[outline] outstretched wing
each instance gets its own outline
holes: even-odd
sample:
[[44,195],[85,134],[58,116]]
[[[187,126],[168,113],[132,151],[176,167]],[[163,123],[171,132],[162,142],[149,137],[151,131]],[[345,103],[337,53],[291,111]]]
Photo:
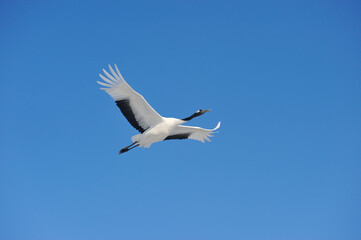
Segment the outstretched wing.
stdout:
[[103,71],[107,77],[102,76],[104,75],[99,74],[104,81],[104,82],[97,81],[98,83],[107,88],[100,88],[105,91],[115,100],[117,105],[130,124],[140,132],[142,133],[147,130],[147,129],[156,125],[162,121],[162,117],[152,108],[142,96],[131,88],[123,78],[119,71],[118,67],[115,65],[116,73],[109,64],[109,68],[111,73],[110,75],[104,68]]
[[205,141],[206,140],[210,142],[209,136],[210,137],[214,136],[211,134],[220,127],[220,121],[214,129],[206,129],[198,127],[186,126],[180,125],[176,127],[168,137],[163,140],[186,139],[192,139],[200,141],[204,143]]

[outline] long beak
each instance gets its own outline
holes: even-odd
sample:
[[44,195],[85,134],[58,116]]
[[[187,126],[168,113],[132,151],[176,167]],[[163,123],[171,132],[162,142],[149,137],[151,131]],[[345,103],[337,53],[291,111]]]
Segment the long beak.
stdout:
[[204,112],[208,112],[212,110],[213,109],[206,109],[208,110],[203,110]]

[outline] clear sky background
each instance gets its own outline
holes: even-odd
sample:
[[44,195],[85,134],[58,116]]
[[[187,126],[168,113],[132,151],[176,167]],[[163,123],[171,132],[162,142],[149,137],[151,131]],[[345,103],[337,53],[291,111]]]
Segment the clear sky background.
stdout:
[[[70,240],[75,239],[245,239],[251,240],[274,239],[280,240],[361,239],[361,4],[357,1],[0,1],[0,74],[1,126],[0,195],[0,239]],[[118,150],[131,143],[130,137],[137,133],[124,118],[112,99],[97,86],[98,74],[110,63],[116,63],[128,83],[145,98],[161,115],[184,118],[201,108],[214,110],[194,120],[190,124],[212,129],[221,120],[222,125],[212,142],[204,144],[193,140],[155,143],[149,150],[138,148],[119,156]]]

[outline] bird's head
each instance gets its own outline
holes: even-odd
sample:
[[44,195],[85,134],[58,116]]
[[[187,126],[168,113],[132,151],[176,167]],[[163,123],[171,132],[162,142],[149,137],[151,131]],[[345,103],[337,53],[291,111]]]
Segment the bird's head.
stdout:
[[195,114],[197,115],[195,116],[200,116],[207,112],[211,111],[211,109],[205,110],[200,109],[198,110],[197,110]]

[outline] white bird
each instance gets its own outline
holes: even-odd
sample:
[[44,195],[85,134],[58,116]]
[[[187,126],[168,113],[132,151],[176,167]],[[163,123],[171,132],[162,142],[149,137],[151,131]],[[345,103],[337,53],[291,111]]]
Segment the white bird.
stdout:
[[115,101],[120,110],[131,125],[141,133],[131,137],[132,144],[120,150],[119,154],[126,152],[138,146],[140,147],[149,148],[153,143],[165,140],[178,139],[192,139],[200,141],[204,143],[205,140],[210,141],[209,137],[212,137],[212,133],[220,127],[220,121],[214,129],[206,129],[198,127],[180,125],[211,110],[199,110],[187,118],[182,119],[163,117],[154,110],[141,95],[132,89],[123,78],[117,66],[115,65],[116,73],[109,64],[110,74],[104,69],[103,70],[107,78],[100,74],[99,75],[105,82],[96,81],[105,88],[100,88],[107,92]]

